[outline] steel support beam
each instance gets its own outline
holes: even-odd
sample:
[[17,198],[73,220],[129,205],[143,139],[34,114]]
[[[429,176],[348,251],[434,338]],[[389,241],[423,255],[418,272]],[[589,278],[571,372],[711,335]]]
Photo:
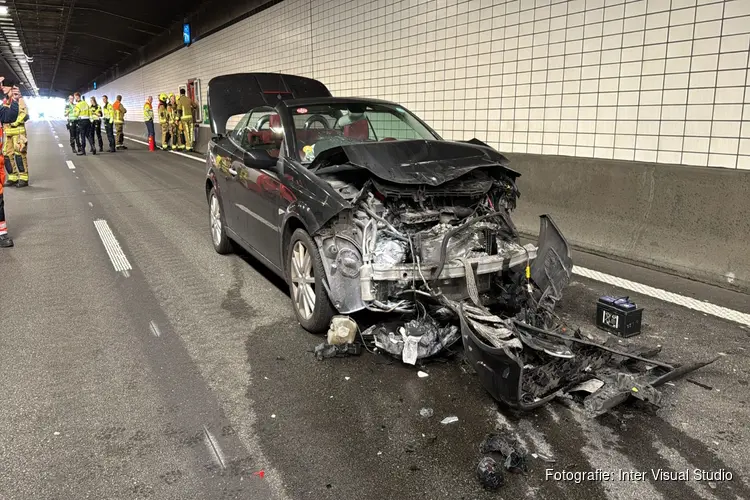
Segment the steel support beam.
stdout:
[[63,50],[73,10],[76,0],[72,0],[68,8],[68,12],[64,26],[62,36],[59,43],[58,54],[53,71],[49,88],[51,91],[54,87],[54,84]]

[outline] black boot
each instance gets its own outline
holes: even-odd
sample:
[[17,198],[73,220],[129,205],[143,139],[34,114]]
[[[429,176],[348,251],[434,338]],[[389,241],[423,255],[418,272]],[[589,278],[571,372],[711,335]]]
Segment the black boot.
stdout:
[[94,156],[95,155],[97,154],[97,150],[96,149],[92,149],[91,152]]
[[18,181],[16,181],[6,180],[5,184],[3,185],[6,187],[12,187],[16,186]]
[[9,248],[14,246],[14,243],[10,236],[6,234],[2,235],[0,235],[0,248]]
[[16,186],[18,188],[23,188],[29,186],[28,181],[24,180],[19,180]]

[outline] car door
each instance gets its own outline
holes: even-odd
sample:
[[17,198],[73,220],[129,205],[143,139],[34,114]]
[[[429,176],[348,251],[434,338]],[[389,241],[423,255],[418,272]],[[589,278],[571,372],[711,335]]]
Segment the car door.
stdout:
[[279,210],[281,203],[282,185],[278,176],[278,165],[282,135],[277,115],[270,115],[273,117],[268,128],[256,127],[253,135],[254,141],[244,143],[243,162],[236,162],[237,176],[235,204],[244,240],[269,263],[278,268],[281,264],[278,254],[278,248],[280,235],[279,218]]
[[240,234],[240,221],[235,204],[233,200],[237,198],[237,178],[238,174],[237,167],[237,157],[242,161],[242,153],[233,139],[230,134],[230,136],[219,138],[211,152],[211,161],[213,165],[218,185],[218,189],[226,224],[230,230]]

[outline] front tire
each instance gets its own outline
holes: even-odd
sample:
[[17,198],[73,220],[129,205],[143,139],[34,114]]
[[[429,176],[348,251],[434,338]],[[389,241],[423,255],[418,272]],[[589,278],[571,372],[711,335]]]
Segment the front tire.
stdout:
[[226,225],[221,203],[215,188],[212,188],[209,195],[209,218],[211,238],[215,251],[220,254],[225,255],[232,252],[232,244],[226,233]]
[[291,299],[295,315],[303,328],[313,333],[322,333],[326,331],[335,312],[323,283],[325,272],[320,253],[312,239],[304,229],[297,229],[292,235],[287,252],[287,265]]

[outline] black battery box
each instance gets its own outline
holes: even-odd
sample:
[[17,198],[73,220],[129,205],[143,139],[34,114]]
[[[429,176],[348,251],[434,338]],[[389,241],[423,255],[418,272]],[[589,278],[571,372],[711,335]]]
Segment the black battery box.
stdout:
[[622,337],[630,337],[639,334],[641,330],[641,325],[643,308],[640,308],[627,297],[620,297],[604,296],[599,298],[597,302],[596,319],[596,326],[599,328]]

